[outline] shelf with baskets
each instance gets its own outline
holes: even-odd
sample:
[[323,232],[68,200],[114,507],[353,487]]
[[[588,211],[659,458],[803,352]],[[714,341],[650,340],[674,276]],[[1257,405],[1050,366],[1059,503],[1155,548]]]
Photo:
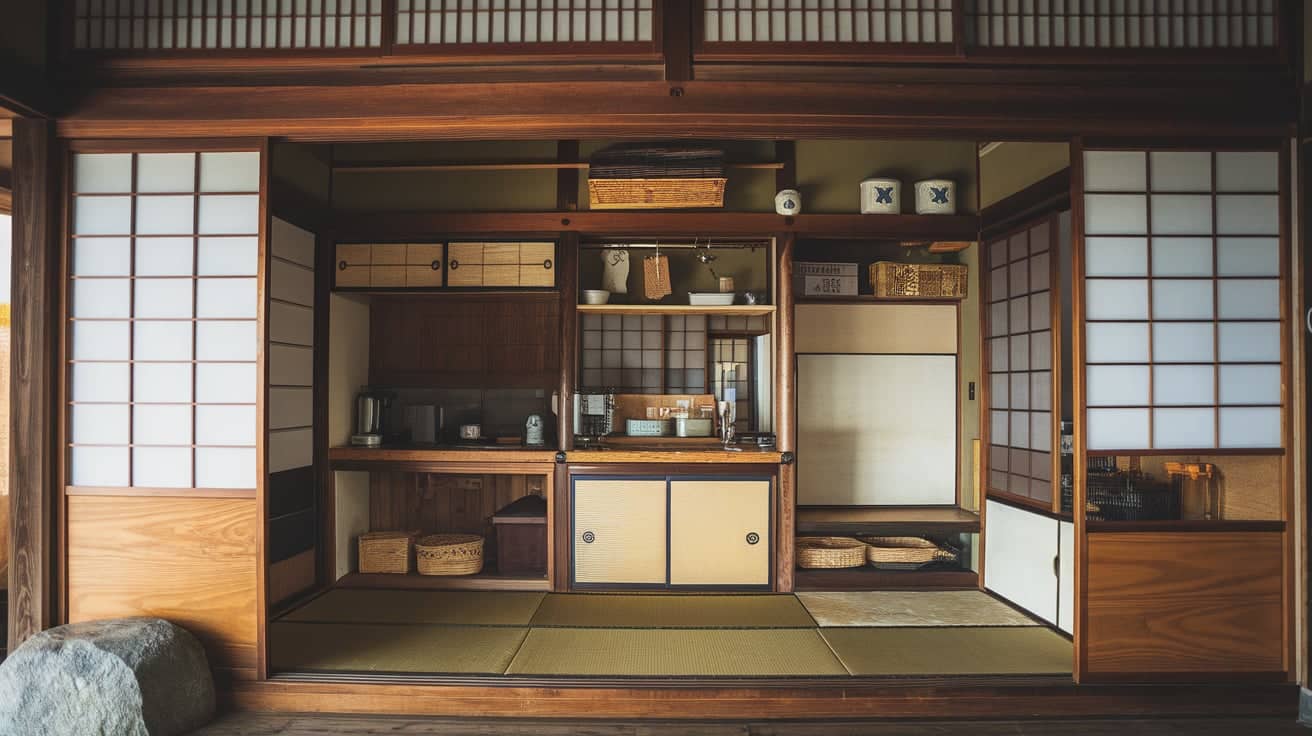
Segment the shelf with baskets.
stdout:
[[979,514],[954,506],[894,506],[882,507],[866,506],[852,507],[804,506],[798,508],[796,514],[796,528],[799,535],[833,535],[844,536],[877,535],[978,533],[980,529]]
[[866,590],[908,588],[968,588],[977,585],[977,574],[968,567],[969,552],[963,539],[949,531],[932,534],[924,532],[914,535],[891,535],[887,534],[851,536],[799,536],[795,545],[798,568],[795,572],[796,590]]

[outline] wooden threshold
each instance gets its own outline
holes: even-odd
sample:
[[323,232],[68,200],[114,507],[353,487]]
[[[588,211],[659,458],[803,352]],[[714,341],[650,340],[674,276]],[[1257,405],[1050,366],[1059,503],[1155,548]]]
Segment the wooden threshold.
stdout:
[[335,586],[339,588],[368,589],[439,590],[549,591],[549,582],[545,576],[509,576],[488,572],[466,576],[435,576],[412,573],[406,575],[349,573],[337,581]]
[[796,528],[798,534],[850,536],[868,534],[944,534],[977,533],[981,530],[978,514],[953,506],[841,507],[817,506],[810,507],[800,506],[796,512]]
[[916,571],[893,571],[864,567],[837,569],[797,569],[794,575],[794,590],[798,592],[895,590],[920,589],[976,589],[978,585],[978,573],[969,570],[935,569]]

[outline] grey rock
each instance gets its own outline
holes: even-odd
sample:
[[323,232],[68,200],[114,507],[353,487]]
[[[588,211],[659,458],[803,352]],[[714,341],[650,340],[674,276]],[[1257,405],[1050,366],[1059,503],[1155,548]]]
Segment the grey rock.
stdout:
[[60,626],[37,634],[15,649],[0,666],[0,736],[177,736],[197,729],[215,717],[216,701],[213,680],[202,645],[191,633],[161,618],[126,618]]

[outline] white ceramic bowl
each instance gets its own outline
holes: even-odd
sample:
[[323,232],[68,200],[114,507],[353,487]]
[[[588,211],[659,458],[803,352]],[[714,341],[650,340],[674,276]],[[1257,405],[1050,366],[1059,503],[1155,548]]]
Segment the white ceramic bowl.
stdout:
[[605,290],[583,290],[583,303],[589,305],[600,305],[608,303],[610,292]]

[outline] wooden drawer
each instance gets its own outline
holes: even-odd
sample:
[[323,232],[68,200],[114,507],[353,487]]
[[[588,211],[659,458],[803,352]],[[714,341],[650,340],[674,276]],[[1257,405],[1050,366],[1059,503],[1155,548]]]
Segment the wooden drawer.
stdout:
[[403,265],[371,265],[370,270],[370,286],[381,288],[396,288],[406,286],[406,273],[407,267]]
[[406,255],[408,246],[403,244],[377,244],[372,246],[371,261],[371,265],[403,265],[407,262]]
[[434,268],[430,265],[409,265],[405,267],[406,275],[406,287],[442,287],[442,276],[441,261],[436,261],[438,268]]
[[513,287],[520,286],[520,266],[516,264],[491,264],[483,266],[483,272],[482,285],[490,287]]
[[409,244],[406,249],[406,265],[430,265],[435,262],[440,265],[444,259],[444,246],[440,244]]
[[447,255],[450,262],[462,265],[484,263],[484,243],[469,243],[450,243],[447,247]]
[[520,243],[485,243],[484,248],[484,264],[520,264]]

